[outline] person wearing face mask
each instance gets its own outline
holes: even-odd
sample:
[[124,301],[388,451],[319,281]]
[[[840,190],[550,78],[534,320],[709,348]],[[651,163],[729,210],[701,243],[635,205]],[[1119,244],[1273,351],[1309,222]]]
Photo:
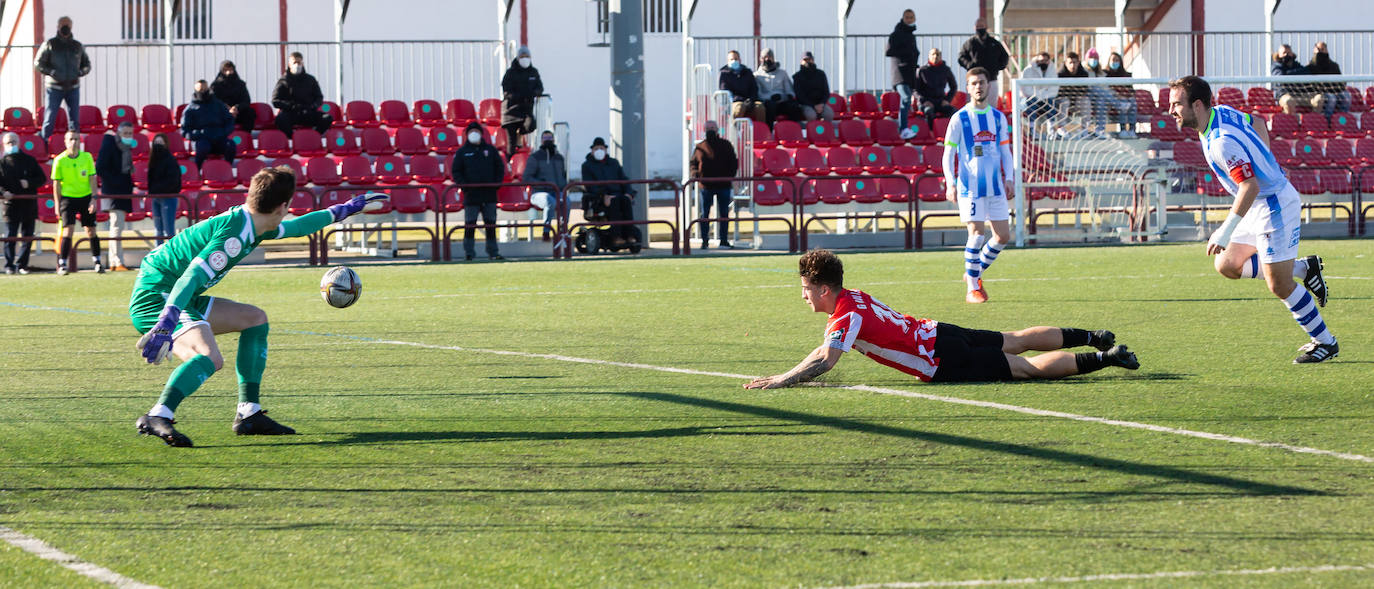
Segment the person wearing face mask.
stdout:
[[94,160],[90,153],[83,151],[79,130],[72,128],[65,135],[66,150],[52,161],[53,196],[56,201],[61,222],[61,240],[59,245],[57,275],[68,275],[68,258],[73,257],[72,248],[74,227],[79,219],[88,237],[93,258],[93,266],[97,273],[103,273],[105,269],[101,260],[101,250],[99,237],[95,230],[97,215],[96,202],[92,197],[96,189],[97,177]]
[[290,56],[286,73],[278,81],[273,91],[272,104],[278,111],[274,125],[290,138],[295,127],[312,127],[322,135],[332,124],[332,118],[321,111],[323,96],[316,78],[305,71],[302,54],[294,51]]
[[227,106],[230,113],[234,118],[237,126],[245,132],[251,132],[254,128],[256,121],[256,113],[251,103],[251,97],[245,82],[238,76],[235,64],[231,61],[226,60],[221,63],[219,72],[209,87],[213,95]]
[[[453,182],[461,187],[470,184],[494,184],[502,182],[506,173],[506,160],[497,148],[486,140],[481,124],[474,121],[467,126],[464,133],[464,144],[454,154],[450,169]],[[485,227],[485,248],[490,260],[503,260],[498,250],[496,224],[498,187],[473,187],[462,189],[462,199],[466,224],[463,243],[466,261],[474,260],[475,252],[474,226],[480,214]]]
[[[1030,124],[1030,129],[1039,136],[1038,123],[1042,120],[1048,120],[1049,124],[1057,134],[1063,135],[1059,113],[1054,105],[1055,92],[1054,87],[1021,85],[1019,91],[1024,113]],[[1051,78],[1050,72],[1054,61],[1048,52],[1043,51],[1036,55],[1030,64],[1021,71],[1020,78],[1024,80]]]
[[517,51],[515,59],[505,73],[502,80],[502,127],[506,130],[508,141],[508,158],[522,147],[524,136],[535,131],[537,123],[534,116],[534,105],[536,98],[545,92],[538,70],[532,66],[531,52],[527,46],[521,46]]
[[[560,191],[567,185],[566,159],[556,148],[554,134],[546,130],[541,135],[539,148],[528,158],[522,179],[525,182],[544,182],[556,185]],[[557,209],[556,195],[545,188],[534,187],[529,199],[533,207],[529,210],[530,220],[535,220],[542,210],[543,230],[543,241],[550,241],[552,232],[552,222]]]
[[989,95],[994,106],[1000,96],[998,92],[998,82],[1001,72],[1005,70],[1009,63],[1009,54],[1000,41],[988,33],[987,24],[984,18],[978,18],[975,22],[975,34],[968,39],[961,47],[957,60],[960,66],[966,70],[970,70],[976,67],[981,67],[989,72]]
[[[923,65],[918,72],[917,91],[919,109],[925,116],[929,127],[933,127],[936,115],[950,117],[955,111],[952,102],[957,94],[958,82],[948,65],[942,59],[942,54],[938,48],[930,48],[928,63]],[[995,95],[991,100],[996,100]]]
[[813,121],[819,119],[826,121],[832,121],[834,117],[834,110],[829,106],[830,94],[830,89],[825,72],[816,66],[812,52],[808,51],[803,54],[800,66],[797,72],[793,74],[793,86],[804,117],[807,121]]
[[46,77],[46,113],[41,136],[47,140],[54,131],[58,109],[65,102],[68,111],[70,128],[79,128],[80,78],[90,73],[91,63],[82,43],[73,38],[71,17],[63,16],[57,20],[58,34],[47,40],[40,49],[35,59],[34,68]]
[[759,100],[764,104],[766,122],[771,128],[780,114],[794,121],[800,121],[803,117],[801,108],[797,102],[791,78],[778,63],[772,49],[765,49],[762,55],[759,69],[754,72]]
[[[1346,112],[1350,110],[1351,98],[1344,82],[1313,84],[1317,91],[1311,102],[1312,109],[1322,111],[1329,122],[1334,112]],[[1339,64],[1331,60],[1325,42],[1316,42],[1313,56],[1306,69],[1310,75],[1341,75],[1341,70]]]
[[[1279,103],[1285,113],[1297,115],[1299,105],[1311,105],[1315,94],[1308,85],[1300,84],[1277,84],[1275,90],[1279,97]],[[1306,67],[1299,63],[1296,55],[1289,44],[1283,44],[1278,51],[1274,54],[1271,69],[1271,75],[1280,76],[1305,75],[1309,73]]]
[[181,133],[194,144],[195,162],[198,168],[210,154],[221,154],[228,163],[232,164],[236,153],[236,144],[229,138],[234,128],[235,119],[224,104],[210,92],[209,87],[204,80],[199,80],[195,84],[191,102],[183,112],[181,124]]
[[916,27],[914,10],[907,9],[888,37],[885,53],[889,61],[892,87],[901,97],[898,119],[902,139],[912,139],[917,132],[908,125],[908,118],[911,108],[912,97],[916,86],[917,70],[920,64],[919,51],[915,38]]
[[[731,142],[720,136],[717,123],[713,120],[706,120],[705,125],[706,138],[695,146],[690,163],[690,173],[693,178],[732,178],[738,174],[738,158]],[[728,181],[701,181],[699,185],[698,211],[700,219],[712,218],[710,214],[713,199],[716,205],[717,217],[723,219],[729,217],[732,200],[732,183]],[[730,244],[727,240],[728,221],[722,220],[717,222],[717,237],[721,248],[731,248]],[[701,249],[708,249],[709,224],[703,221],[700,225]]]
[[117,272],[129,270],[124,263],[121,238],[123,230],[127,227],[127,214],[132,211],[132,202],[129,197],[133,192],[133,149],[136,144],[133,125],[127,121],[119,124],[116,130],[105,133],[95,164],[96,172],[99,178],[101,195],[107,199],[108,205],[110,241],[109,247],[112,270]]
[[[1087,86],[1095,125],[1095,135],[1104,138],[1108,136],[1105,127],[1108,116],[1114,111],[1117,115],[1117,122],[1120,128],[1119,137],[1125,139],[1135,138],[1134,129],[1136,121],[1135,101],[1133,94],[1129,97],[1119,96],[1113,88],[1104,86]],[[1107,77],[1108,73],[1103,67],[1096,49],[1091,47],[1085,55],[1086,61],[1083,68],[1090,77]]]
[[[39,188],[45,184],[46,178],[43,170],[35,158],[19,149],[20,137],[12,132],[6,132],[0,142],[0,210],[3,214],[6,228],[5,237],[11,239],[33,237],[38,211],[36,196]],[[7,241],[4,245],[5,274],[28,274],[32,241]],[[16,245],[19,251],[16,258]]]
[[[1117,112],[1122,118],[1122,130],[1117,136],[1122,139],[1133,139],[1138,138],[1134,130],[1138,119],[1138,108],[1133,87],[1129,85],[1122,86],[1111,86],[1110,91],[1115,95]],[[1124,68],[1124,61],[1120,53],[1113,52],[1109,55],[1107,67],[1102,75],[1106,77],[1123,78],[1129,78],[1133,75]]]
[[[583,198],[584,216],[589,219],[603,219],[611,221],[633,220],[633,198],[636,192],[627,185],[594,185],[585,187]],[[581,167],[583,182],[628,180],[621,164],[607,153],[607,145],[602,137],[596,137],[590,147],[591,151],[586,157]],[[609,229],[613,240],[612,247],[617,249],[624,245],[639,241],[639,232],[637,228],[629,225],[617,225]]]
[[[160,133],[154,137],[151,143],[151,151],[148,163],[148,195],[175,195],[181,193],[181,166],[170,151],[167,133]],[[176,234],[175,221],[180,199],[169,196],[152,199],[152,212],[159,245]]]
[[732,118],[748,117],[755,121],[764,122],[766,111],[762,103],[755,99],[758,94],[758,87],[755,75],[751,69],[743,65],[740,59],[740,54],[736,51],[732,50],[727,53],[727,63],[719,70],[718,89],[729,91],[732,96],[732,105],[731,114]]

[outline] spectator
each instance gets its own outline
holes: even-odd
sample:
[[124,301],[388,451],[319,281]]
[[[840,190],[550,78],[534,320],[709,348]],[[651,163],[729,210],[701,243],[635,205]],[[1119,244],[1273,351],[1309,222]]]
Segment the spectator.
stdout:
[[[1024,111],[1033,132],[1037,129],[1038,122],[1042,119],[1048,119],[1050,125],[1058,134],[1063,135],[1063,130],[1059,123],[1059,114],[1053,103],[1055,92],[1050,86],[1036,86],[1020,85],[1020,93]],[[1042,51],[1035,57],[1030,66],[1021,71],[1020,78],[1025,80],[1049,78],[1048,71],[1053,65],[1052,58],[1048,52]]]
[[[1107,137],[1105,128],[1106,120],[1113,110],[1117,113],[1117,121],[1120,128],[1119,137],[1126,139],[1134,138],[1134,131],[1136,120],[1136,109],[1133,95],[1128,99],[1118,95],[1113,88],[1105,86],[1087,86],[1094,119],[1094,133],[1100,137]],[[1086,54],[1087,60],[1085,69],[1090,77],[1107,77],[1108,72],[1102,68],[1097,50],[1091,47]]]
[[[738,171],[738,159],[731,143],[719,135],[718,126],[715,120],[707,120],[705,124],[706,138],[696,145],[690,163],[690,170],[692,178],[734,178]],[[713,196],[717,207],[718,218],[724,219],[730,216],[732,199],[732,183],[728,181],[700,181],[699,202],[700,219],[711,218],[710,214]],[[721,248],[731,248],[730,244],[727,240],[728,221],[722,220],[718,222],[717,237]],[[701,225],[701,249],[708,249],[709,224],[704,221]]]
[[305,72],[302,53],[294,52],[290,56],[287,72],[277,82],[272,95],[272,105],[278,109],[275,124],[277,128],[291,138],[295,127],[312,127],[322,134],[332,125],[332,118],[319,110],[323,104],[323,96],[317,81],[313,76]]
[[919,65],[919,50],[915,41],[916,21],[914,10],[907,9],[888,37],[885,54],[889,62],[893,89],[901,95],[901,104],[898,119],[902,139],[911,139],[917,132],[909,127],[908,118],[911,107],[912,96],[916,87],[917,69]]
[[[161,133],[152,138],[148,174],[148,195],[176,195],[181,193],[181,166],[170,150],[167,134]],[[152,208],[153,218],[157,235],[157,244],[161,245],[164,240],[169,239],[176,234],[175,222],[180,202],[180,198],[172,197],[153,198]]]
[[228,163],[232,164],[236,153],[236,145],[230,138],[235,121],[228,108],[214,96],[204,80],[198,80],[195,85],[192,100],[183,113],[181,124],[182,134],[194,143],[195,161],[198,169],[210,154],[221,154]]
[[760,122],[765,120],[766,111],[763,104],[755,99],[758,94],[758,86],[752,70],[741,63],[738,51],[731,50],[727,54],[727,64],[721,68],[718,83],[718,89],[729,91],[732,96],[732,105],[731,114],[732,118],[747,117]]
[[[455,152],[450,169],[454,183],[460,186],[471,184],[496,184],[502,182],[506,172],[505,159],[496,147],[485,140],[481,123],[474,121],[468,125],[465,131],[465,144]],[[474,225],[480,215],[485,225],[485,248],[490,260],[503,260],[498,250],[496,226],[498,187],[473,187],[462,189],[465,219],[464,243],[465,259],[471,261],[475,255]]]
[[[1349,112],[1351,102],[1351,98],[1344,82],[1315,84],[1316,93],[1312,101],[1313,109],[1320,109],[1329,121],[1334,111]],[[1330,59],[1325,41],[1315,43],[1313,58],[1307,66],[1307,70],[1310,75],[1341,75],[1339,64]]]
[[772,48],[763,51],[759,70],[755,71],[755,76],[759,100],[764,104],[766,121],[771,129],[779,115],[798,122],[803,119],[801,108],[797,102],[791,78],[777,62]]
[[[1117,101],[1118,114],[1123,116],[1122,129],[1117,136],[1122,139],[1133,139],[1137,138],[1135,130],[1138,119],[1138,108],[1133,87],[1129,85],[1123,86],[1111,86],[1110,89]],[[1108,66],[1104,73],[1105,77],[1131,78],[1132,74],[1124,68],[1124,59],[1120,53],[1112,52],[1109,56]]]
[[[1062,104],[1061,108],[1072,116],[1089,117],[1092,113],[1092,105],[1087,86],[1060,86],[1055,99]],[[1086,78],[1090,75],[1081,65],[1079,54],[1070,50],[1065,55],[1065,63],[1058,71],[1058,78]],[[1080,136],[1092,134],[1086,132],[1086,124],[1083,124],[1083,131],[1080,131]]]
[[[633,219],[633,198],[636,192],[627,185],[612,185],[587,186],[583,196],[584,217],[594,220],[622,221]],[[591,151],[586,157],[581,167],[582,179],[585,182],[629,180],[620,163],[614,158],[607,155],[607,146],[603,138],[597,136],[591,146]],[[613,239],[612,247],[619,249],[622,245],[637,243],[639,231],[631,225],[618,225],[611,228]]]
[[235,65],[232,61],[226,60],[221,63],[219,72],[211,85],[211,91],[214,96],[227,106],[230,113],[234,118],[236,125],[245,132],[252,132],[256,123],[256,112],[252,106],[250,95],[245,83],[237,74]]
[[45,119],[42,129],[43,140],[48,139],[54,131],[59,106],[65,102],[69,117],[69,128],[79,130],[80,78],[90,73],[91,64],[82,44],[73,38],[71,17],[64,16],[58,19],[58,34],[46,41],[39,51],[34,64],[35,69],[45,76],[47,92]]
[[798,71],[793,75],[793,86],[805,120],[810,121],[819,119],[827,121],[832,121],[834,117],[833,109],[829,106],[830,90],[825,72],[816,66],[812,52],[807,51],[803,55]]
[[545,91],[538,70],[531,65],[531,54],[527,46],[521,46],[517,51],[517,56],[502,78],[503,102],[502,127],[506,130],[508,142],[508,157],[514,154],[523,144],[524,135],[533,132],[536,127],[534,112],[534,100]]
[[[1278,102],[1286,114],[1297,114],[1299,105],[1313,105],[1314,101],[1321,100],[1318,93],[1313,92],[1312,86],[1304,84],[1278,84],[1276,88],[1280,97]],[[1274,55],[1271,74],[1276,76],[1299,75],[1308,75],[1308,69],[1300,64],[1290,45],[1284,43]],[[1319,102],[1316,107],[1321,107]]]
[[73,229],[78,219],[84,228],[89,239],[95,271],[103,274],[105,269],[102,263],[99,237],[95,230],[96,220],[96,202],[92,198],[96,188],[97,178],[94,160],[89,153],[83,152],[80,132],[72,127],[65,136],[66,151],[53,160],[52,169],[53,190],[61,221],[61,238],[57,274],[68,275],[68,259],[72,254]]
[[1007,68],[1009,61],[1009,54],[999,40],[989,35],[985,19],[979,17],[975,23],[975,35],[969,38],[961,47],[957,61],[966,71],[980,66],[989,72],[989,103],[996,107],[999,98],[998,89],[998,82],[1001,72]]
[[[950,116],[955,112],[952,102],[957,94],[958,83],[952,71],[942,59],[940,49],[932,47],[929,52],[929,61],[918,70],[916,89],[920,111],[925,115],[929,127],[933,127],[933,122],[937,115]],[[995,101],[995,95],[989,94],[991,100]]]
[[[561,193],[567,182],[566,162],[564,156],[557,151],[553,131],[544,130],[541,135],[539,148],[528,158],[522,180],[526,182],[545,182],[555,185]],[[530,209],[530,220],[534,220],[539,210],[543,211],[543,241],[551,240],[552,222],[558,205],[557,192],[551,192],[545,187],[534,187],[529,200],[534,207]]]
[[121,238],[123,230],[127,227],[127,214],[133,210],[130,196],[133,192],[133,148],[136,144],[132,123],[126,121],[119,124],[116,130],[105,133],[95,166],[100,182],[101,195],[108,199],[110,243],[110,260],[113,271],[129,271],[124,264]]
[[[0,205],[6,226],[5,238],[33,237],[38,205],[36,198],[23,198],[29,196],[34,196],[46,180],[44,172],[35,158],[19,149],[20,141],[19,136],[12,132],[5,132],[0,143],[4,150],[0,157]],[[4,244],[5,274],[27,274],[32,242],[28,241],[20,242],[8,241]],[[19,249],[18,259],[14,256],[17,244]]]

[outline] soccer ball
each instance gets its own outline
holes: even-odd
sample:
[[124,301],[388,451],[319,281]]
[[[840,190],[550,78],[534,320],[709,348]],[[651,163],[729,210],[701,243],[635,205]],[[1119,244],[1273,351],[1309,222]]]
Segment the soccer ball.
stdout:
[[361,297],[361,281],[357,274],[351,269],[345,266],[336,266],[325,273],[321,281],[320,290],[322,298],[330,305],[337,308],[345,308],[355,303]]

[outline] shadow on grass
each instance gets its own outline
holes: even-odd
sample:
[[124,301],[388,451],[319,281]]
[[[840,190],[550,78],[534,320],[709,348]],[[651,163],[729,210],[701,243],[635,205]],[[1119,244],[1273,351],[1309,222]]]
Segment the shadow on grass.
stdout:
[[786,426],[764,425],[697,426],[643,430],[561,431],[392,431],[347,433],[341,439],[297,442],[288,437],[269,442],[216,446],[212,445],[196,446],[200,448],[262,446],[352,446],[431,443],[468,442],[570,441],[669,438],[699,436],[778,436],[817,435],[818,432],[779,431]]

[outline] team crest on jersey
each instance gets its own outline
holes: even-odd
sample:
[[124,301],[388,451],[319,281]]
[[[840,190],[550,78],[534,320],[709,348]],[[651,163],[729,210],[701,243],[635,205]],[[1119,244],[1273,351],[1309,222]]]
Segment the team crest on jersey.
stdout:
[[211,253],[207,261],[211,268],[217,271],[223,270],[227,265],[229,258],[224,251],[216,251]]
[[230,257],[236,257],[242,252],[242,242],[236,237],[229,237],[224,244],[224,250],[228,255]]
[[833,331],[828,334],[827,338],[832,341],[841,341],[845,338],[846,328],[840,328]]
[[974,137],[975,141],[983,141],[981,142],[996,141],[996,135],[990,131],[986,130],[982,130],[975,134],[974,133]]

